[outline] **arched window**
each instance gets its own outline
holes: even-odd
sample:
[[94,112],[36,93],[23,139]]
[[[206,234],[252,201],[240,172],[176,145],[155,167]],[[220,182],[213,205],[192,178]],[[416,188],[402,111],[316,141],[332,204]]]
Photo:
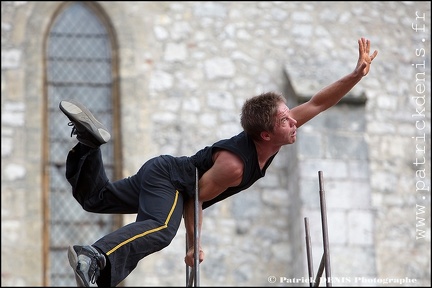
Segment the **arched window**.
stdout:
[[[45,51],[46,83],[46,96],[49,109],[47,125],[48,130],[47,167],[49,172],[47,178],[49,191],[45,191],[45,256],[45,283],[50,286],[75,286],[75,279],[67,258],[67,246],[74,244],[91,244],[99,238],[115,229],[119,220],[117,216],[89,213],[85,211],[72,196],[71,187],[65,177],[65,163],[68,151],[77,143],[75,136],[71,137],[71,129],[68,125],[69,120],[59,109],[58,105],[62,99],[75,99],[86,105],[98,119],[112,132],[117,128],[115,116],[117,107],[117,99],[116,85],[113,75],[116,61],[113,57],[115,46],[114,35],[100,7],[91,2],[67,2],[61,8],[53,21],[48,34]],[[121,170],[120,164],[115,152],[116,135],[112,133],[112,139],[101,149],[107,174],[110,179],[116,178],[116,172]]]

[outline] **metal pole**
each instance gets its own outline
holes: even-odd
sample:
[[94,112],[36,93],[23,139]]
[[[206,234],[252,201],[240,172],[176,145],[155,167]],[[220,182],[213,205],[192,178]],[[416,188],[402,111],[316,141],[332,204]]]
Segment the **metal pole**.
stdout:
[[307,258],[308,264],[309,282],[309,286],[312,287],[313,287],[313,281],[314,283],[313,276],[314,272],[313,271],[313,265],[312,250],[310,234],[309,227],[309,222],[307,217],[304,218],[305,229],[306,237],[305,235],[306,245]]
[[320,281],[324,268],[324,262],[325,256],[324,253],[321,259],[319,268],[317,273],[316,280],[314,284],[314,287],[319,287]]
[[[194,273],[195,271],[189,267],[186,263],[186,286],[188,287],[192,287],[194,282]],[[186,253],[187,253],[189,248],[189,244],[187,236],[187,232],[186,235]]]
[[193,285],[194,282],[195,284],[194,277],[194,271],[190,269],[187,270],[190,270],[189,277],[188,275],[187,285],[188,287],[192,287]]
[[326,214],[326,207],[325,194],[323,186],[323,175],[322,171],[318,171],[319,178],[320,196],[321,211],[322,229],[323,235],[324,255],[325,263],[326,281],[327,287],[331,287],[332,286],[331,279],[330,256],[329,246],[328,233],[327,219]]
[[195,287],[199,287],[199,280],[200,282],[199,273],[199,231],[198,227],[199,223],[199,181],[198,168],[196,168],[196,177],[195,181],[196,181],[195,191],[194,220],[194,274],[195,278],[194,281]]
[[[199,233],[198,229],[199,217],[199,179],[198,170],[196,167],[196,174],[195,183],[196,181],[194,200],[194,232],[193,230],[194,236],[194,264],[192,270],[186,263],[186,287],[199,287]],[[186,254],[189,248],[188,238],[186,232]]]

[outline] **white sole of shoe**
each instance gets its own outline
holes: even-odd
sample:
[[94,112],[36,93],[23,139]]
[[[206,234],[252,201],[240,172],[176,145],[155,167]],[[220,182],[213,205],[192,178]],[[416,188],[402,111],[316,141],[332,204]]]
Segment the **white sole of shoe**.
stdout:
[[68,114],[72,116],[72,115],[76,115],[77,120],[81,120],[79,119],[80,117],[82,122],[85,119],[87,123],[92,123],[95,128],[97,129],[97,133],[98,133],[100,137],[97,137],[97,135],[95,129],[90,129],[94,131],[93,134],[98,138],[102,138],[98,140],[103,140],[103,144],[109,141],[111,137],[110,133],[105,129],[104,128],[100,128],[98,127],[103,127],[105,126],[92,116],[91,112],[86,109],[87,108],[81,108],[75,103],[71,101],[67,101],[63,100],[65,101],[61,101],[60,106],[61,107],[63,112]]
[[73,247],[74,246],[69,246],[68,251],[68,257],[70,266],[73,268],[75,276],[77,287],[86,287],[86,286],[84,282],[81,278],[76,272],[78,261],[77,255]]

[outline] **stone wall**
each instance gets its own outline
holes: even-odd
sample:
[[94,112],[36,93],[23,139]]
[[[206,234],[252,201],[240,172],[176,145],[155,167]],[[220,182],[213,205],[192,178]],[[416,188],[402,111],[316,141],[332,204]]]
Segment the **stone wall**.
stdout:
[[[209,286],[290,286],[294,278],[307,277],[303,222],[303,217],[309,217],[312,229],[315,272],[318,268],[321,252],[317,170],[323,170],[326,190],[333,277],[347,286],[430,286],[430,2],[115,2],[100,1],[100,5],[111,21],[117,37],[120,64],[119,68],[123,154],[123,175],[128,176],[136,172],[144,161],[158,154],[191,155],[198,149],[239,131],[239,111],[244,100],[262,92],[273,90],[284,92],[291,104],[301,101],[354,69],[357,58],[357,39],[364,36],[372,40],[372,49],[380,50],[370,72],[347,97],[354,101],[339,105],[322,114],[299,130],[297,143],[281,150],[264,179],[246,191],[206,210],[202,237],[206,258],[201,267],[201,285]],[[44,284],[43,245],[47,238],[44,228],[43,191],[43,159],[48,143],[44,143],[45,124],[44,105],[44,38],[61,2],[1,1],[2,20],[1,103],[2,128],[2,286],[39,286]],[[125,282],[124,286],[176,286],[185,284],[184,248],[184,231],[183,226],[169,247],[144,259]],[[269,276],[276,276],[276,283],[268,283]],[[302,279],[293,286],[308,286]],[[124,224],[133,221],[134,216],[124,218]],[[385,283],[385,281],[404,281],[410,283]]]

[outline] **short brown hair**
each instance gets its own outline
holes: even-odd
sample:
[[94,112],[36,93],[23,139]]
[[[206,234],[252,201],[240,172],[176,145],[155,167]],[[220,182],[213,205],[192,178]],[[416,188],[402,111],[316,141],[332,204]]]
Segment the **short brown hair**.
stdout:
[[279,93],[273,92],[267,92],[251,98],[245,101],[242,108],[241,113],[241,118],[240,122],[245,132],[253,138],[257,140],[260,139],[260,133],[264,131],[272,132],[274,129],[278,106],[280,102],[286,103],[286,99]]

